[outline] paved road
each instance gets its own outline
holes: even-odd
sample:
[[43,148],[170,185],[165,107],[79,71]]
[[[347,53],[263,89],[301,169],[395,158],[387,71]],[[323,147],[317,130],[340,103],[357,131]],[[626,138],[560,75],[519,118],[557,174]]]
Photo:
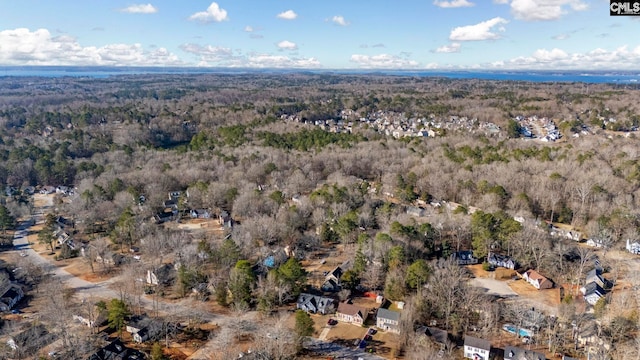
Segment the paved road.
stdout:
[[[119,277],[115,277],[108,280],[94,283],[86,281],[71,274],[62,268],[56,266],[48,259],[43,257],[31,247],[27,240],[28,230],[36,222],[32,220],[21,223],[16,230],[13,241],[14,245],[14,251],[18,253],[25,253],[27,260],[42,267],[46,273],[51,274],[62,281],[67,287],[76,290],[76,298],[83,299],[95,298],[98,299],[105,299],[120,298],[120,293],[109,286],[117,281]],[[202,303],[192,299],[186,299],[176,302],[168,302],[163,299],[158,299],[154,305],[154,299],[145,296],[140,299],[141,306],[150,312],[157,308],[158,312],[166,314],[182,314],[194,316],[203,321],[208,322],[213,322],[219,325],[223,325],[227,322],[237,318],[222,314],[215,314],[209,311],[201,309]],[[136,307],[137,305],[137,299],[132,299]]]

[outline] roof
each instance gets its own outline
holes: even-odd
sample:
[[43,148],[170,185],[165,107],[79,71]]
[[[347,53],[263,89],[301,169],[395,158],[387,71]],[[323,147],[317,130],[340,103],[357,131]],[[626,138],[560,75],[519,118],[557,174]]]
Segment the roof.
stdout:
[[464,345],[473,347],[485,350],[490,351],[491,347],[490,341],[482,339],[466,335],[465,336],[464,341]]
[[543,354],[528,350],[511,346],[506,346],[504,352],[504,356],[505,360],[546,360],[546,356]]
[[526,275],[527,273],[528,278],[534,280],[540,280],[541,282],[548,279],[540,274],[536,271],[532,269],[525,272]]
[[447,331],[438,328],[432,327],[422,326],[416,331],[430,337],[437,343],[443,344],[447,344],[449,340],[449,336]]
[[596,276],[601,276],[602,274],[602,269],[598,267],[597,267],[587,272],[587,277]]
[[366,314],[366,312],[361,308],[355,305],[344,302],[342,302],[338,304],[337,312],[348,315],[353,315],[351,316],[357,315],[363,318],[365,318],[364,314]]
[[400,319],[400,312],[388,310],[389,309],[380,308],[377,312],[377,317],[380,318],[388,319],[394,321],[399,321]]
[[298,298],[297,303],[301,305],[311,304],[319,310],[325,308],[329,305],[333,304],[334,300],[331,298],[314,295],[306,293],[301,293]]
[[596,293],[600,295],[604,295],[605,293],[604,289],[599,285],[595,282],[591,282],[584,286],[584,292],[585,296]]
[[89,358],[89,360],[108,360],[115,359],[130,360],[145,359],[144,355],[138,351],[125,347],[123,343],[118,339],[117,339],[100,349]]

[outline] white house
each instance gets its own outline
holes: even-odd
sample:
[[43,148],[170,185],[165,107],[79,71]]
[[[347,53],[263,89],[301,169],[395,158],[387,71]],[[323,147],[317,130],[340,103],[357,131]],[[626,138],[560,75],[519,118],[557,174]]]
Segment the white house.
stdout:
[[376,321],[376,326],[380,329],[384,331],[396,333],[400,334],[399,320],[400,322],[400,313],[396,311],[392,311],[384,308],[380,308],[377,312]]
[[547,278],[543,276],[534,270],[529,270],[522,274],[523,279],[530,283],[532,285],[539,290],[544,289],[548,289],[553,287],[553,282]]
[[477,360],[488,360],[490,354],[491,346],[490,342],[486,340],[465,335],[464,346],[464,357],[468,359]]
[[629,239],[627,239],[626,246],[626,250],[633,254],[640,255],[640,243],[639,243],[635,241],[632,244]]

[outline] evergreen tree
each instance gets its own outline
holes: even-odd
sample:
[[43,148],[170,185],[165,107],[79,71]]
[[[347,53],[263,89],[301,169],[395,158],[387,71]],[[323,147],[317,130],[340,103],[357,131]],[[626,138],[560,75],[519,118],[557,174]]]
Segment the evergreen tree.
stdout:
[[15,225],[15,218],[11,215],[9,211],[5,206],[0,204],[0,229],[2,229],[4,235],[5,233],[6,235],[6,230],[9,229],[13,228]]
[[299,262],[299,261],[294,258],[290,258],[278,268],[278,274],[281,279],[286,283],[290,285],[293,293],[297,296],[303,288],[307,278],[307,274],[306,272]]
[[130,314],[129,310],[126,304],[122,300],[116,299],[112,299],[109,304],[108,309],[108,323],[110,327],[118,331],[121,336],[122,332],[123,327],[124,328],[126,319]]
[[55,251],[54,247],[54,243],[56,239],[54,233],[55,231],[56,217],[53,213],[48,213],[45,218],[45,223],[43,228],[38,234],[38,239],[39,243],[45,245],[49,245],[52,253]]

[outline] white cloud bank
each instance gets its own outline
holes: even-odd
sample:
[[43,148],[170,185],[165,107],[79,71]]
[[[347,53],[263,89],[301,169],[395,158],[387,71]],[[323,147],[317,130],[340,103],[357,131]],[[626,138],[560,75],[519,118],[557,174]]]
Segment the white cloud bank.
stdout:
[[402,69],[415,68],[419,66],[418,61],[411,60],[393,55],[387,54],[381,54],[370,56],[371,55],[353,54],[350,59],[351,62],[357,64],[358,67],[368,69]]
[[0,31],[0,65],[44,65],[111,66],[154,66],[185,65],[178,57],[164,48],[158,48],[151,51],[145,49],[139,44],[111,44],[100,47],[90,46],[84,47],[79,44],[76,39],[70,36],[60,36],[52,37],[50,32],[46,29],[40,29],[33,31],[26,28]]
[[494,0],[494,2],[501,4],[510,4],[512,14],[516,19],[526,21],[547,21],[556,20],[569,13],[569,10],[578,11],[583,11],[589,8],[587,4],[581,0]]
[[[500,35],[495,32],[494,27],[503,24],[508,24],[507,20],[500,17],[496,17],[489,20],[473,25],[457,27],[452,30],[450,34],[449,39],[453,41],[474,41],[491,40],[500,38]],[[504,31],[504,27],[499,27],[497,31]]]
[[198,65],[203,66],[239,67],[256,68],[321,68],[320,62],[314,58],[293,57],[260,53],[244,54],[227,48],[210,46],[205,46],[194,44],[184,44],[180,48],[186,52],[197,56],[199,60]]
[[529,56],[524,56],[518,57],[505,61],[496,62],[491,64],[492,67],[511,69],[562,69],[593,70],[633,70],[640,67],[640,46],[631,49],[625,45],[612,50],[598,48],[588,52],[580,53],[569,53],[559,48],[547,49],[539,49]]
[[281,13],[277,15],[277,19],[278,18],[286,20],[292,20],[296,19],[298,15],[292,10],[288,10],[286,11]]
[[475,6],[475,4],[466,0],[452,0],[448,1],[440,0],[434,0],[433,4],[436,6],[443,8],[451,8],[470,7]]
[[195,13],[188,18],[192,21],[197,21],[206,23],[211,22],[220,22],[228,20],[228,16],[227,11],[221,8],[216,2],[212,2],[208,8],[204,11],[199,12]]
[[122,12],[126,13],[143,14],[150,14],[157,13],[158,9],[151,4],[150,3],[148,4],[139,4],[131,5],[125,8],[120,9],[119,11]]
[[279,42],[277,45],[278,48],[284,50],[297,50],[297,44],[294,43],[286,40]]

